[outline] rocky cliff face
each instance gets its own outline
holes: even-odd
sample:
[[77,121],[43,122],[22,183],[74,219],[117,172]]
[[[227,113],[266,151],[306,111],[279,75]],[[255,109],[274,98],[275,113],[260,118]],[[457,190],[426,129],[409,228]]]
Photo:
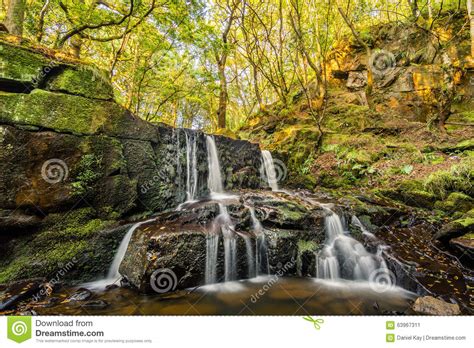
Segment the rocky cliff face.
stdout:
[[[3,253],[0,262],[0,282],[20,277],[19,268],[26,267],[26,275],[48,275],[25,262],[19,265],[17,250],[8,247],[14,238],[31,238],[31,232],[37,232],[36,237],[47,230],[58,232],[71,226],[65,225],[57,230],[44,223],[51,214],[66,223],[70,214],[83,209],[90,209],[90,217],[105,221],[107,226],[115,226],[117,220],[126,215],[169,210],[186,200],[188,184],[189,145],[194,151],[196,170],[195,196],[207,195],[207,155],[205,134],[192,130],[176,129],[163,125],[151,124],[137,118],[124,108],[114,102],[112,86],[106,76],[95,68],[10,42],[2,37],[0,45],[0,231],[6,242],[1,244],[8,252]],[[256,188],[266,184],[260,180],[261,153],[258,146],[245,141],[236,141],[220,136],[215,136],[226,189]],[[70,255],[92,250],[84,245],[87,239],[73,234],[66,237],[66,242],[71,242]],[[43,247],[51,249],[59,236],[51,233]],[[38,258],[39,265],[58,261],[60,257],[56,255],[50,260]],[[103,223],[99,226],[95,232],[104,228]],[[116,240],[122,237],[117,233]],[[110,245],[116,244],[114,238]]]

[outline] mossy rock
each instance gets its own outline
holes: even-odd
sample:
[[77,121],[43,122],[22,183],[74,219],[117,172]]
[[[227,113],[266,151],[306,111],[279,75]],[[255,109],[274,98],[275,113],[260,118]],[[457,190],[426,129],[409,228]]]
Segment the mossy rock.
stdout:
[[443,201],[437,201],[434,206],[437,209],[452,213],[457,212],[466,212],[470,210],[474,207],[474,199],[467,195],[462,193],[454,192],[449,195],[447,199]]
[[91,135],[104,133],[108,135],[156,141],[156,132],[153,126],[132,116],[129,111],[114,102],[93,100],[87,98],[35,89],[29,94],[0,93],[0,121],[14,125],[27,125],[41,127],[57,131],[83,135]]
[[84,66],[76,68],[66,68],[58,74],[50,79],[46,84],[46,89],[54,92],[58,92],[81,96],[92,99],[113,100],[113,89],[109,80],[104,73],[96,69]]
[[437,239],[443,241],[447,241],[453,238],[459,237],[464,235],[474,233],[474,209],[472,209],[469,211],[460,218],[451,222],[445,225],[434,235],[434,239]]
[[[61,276],[60,282],[70,282],[91,280],[107,270],[115,250],[127,229],[118,227],[115,221],[98,219],[94,210],[90,208],[84,208],[65,213],[51,214],[47,216],[41,225],[39,232],[33,235],[23,235],[6,243],[6,251],[0,262],[0,283],[21,279],[36,277],[54,277],[68,264],[72,265]],[[112,228],[114,233],[107,232]]]
[[43,56],[4,42],[0,42],[0,85],[6,85],[21,90],[19,92],[26,91],[32,87],[38,85],[44,75],[43,69],[48,66],[52,67],[55,63]]
[[409,180],[404,182],[400,183],[396,189],[383,189],[379,191],[382,195],[394,200],[402,202],[407,205],[419,208],[425,209],[429,209],[433,208],[437,197],[433,194],[424,190],[423,189],[423,185],[420,181],[414,180]]
[[446,153],[461,152],[474,149],[474,139],[467,139],[455,144],[456,145],[442,147],[441,150],[442,151]]

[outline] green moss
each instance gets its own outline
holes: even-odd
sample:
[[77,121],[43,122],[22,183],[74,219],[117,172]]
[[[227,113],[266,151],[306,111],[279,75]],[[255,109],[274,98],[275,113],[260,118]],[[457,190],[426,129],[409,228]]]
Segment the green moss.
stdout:
[[424,189],[439,198],[444,199],[448,196],[450,192],[460,192],[470,196],[472,196],[474,192],[473,177],[474,179],[474,161],[472,158],[468,158],[460,164],[454,166],[449,170],[432,173],[424,182]]
[[81,196],[87,193],[92,187],[99,178],[103,176],[102,163],[102,158],[95,154],[85,154],[81,159],[79,163],[77,168],[78,172],[75,177],[75,180],[72,184],[73,190],[73,194]]
[[457,192],[453,192],[448,196],[446,200],[442,201],[437,201],[435,204],[435,208],[451,213],[458,212],[466,212],[472,209],[474,205],[474,200],[469,196],[462,193]]
[[454,145],[450,146],[446,146],[440,149],[444,152],[449,153],[451,153],[462,152],[468,150],[473,150],[474,148],[474,139],[466,139]]
[[78,134],[96,134],[106,130],[116,121],[118,122],[125,117],[125,110],[118,105],[112,102],[98,101],[76,96],[54,93],[37,89],[28,94],[21,95],[6,93],[0,94],[0,120],[9,123],[39,126],[64,132],[70,132]]
[[0,41],[0,64],[2,68],[0,79],[27,84],[37,84],[41,79],[43,75],[43,68],[47,66],[51,66],[54,64],[43,56]]
[[54,91],[77,95],[95,99],[109,100],[113,99],[113,91],[111,83],[104,75],[105,74],[86,66],[79,68],[67,68],[47,83],[47,89]]
[[298,250],[298,253],[300,256],[303,252],[308,251],[316,251],[318,244],[314,241],[298,240],[297,246]]
[[116,222],[97,219],[95,212],[92,208],[84,208],[65,213],[51,214],[45,218],[41,231],[32,236],[22,236],[13,243],[8,253],[0,262],[0,284],[13,280],[42,276],[50,276],[68,262],[80,259],[94,248],[94,238],[98,232],[112,226]]

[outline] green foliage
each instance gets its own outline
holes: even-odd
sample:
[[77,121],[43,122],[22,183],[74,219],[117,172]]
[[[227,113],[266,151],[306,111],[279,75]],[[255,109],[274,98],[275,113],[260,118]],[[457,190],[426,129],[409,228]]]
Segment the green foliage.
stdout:
[[81,159],[78,165],[78,172],[72,185],[73,189],[75,190],[72,192],[76,195],[84,195],[94,184],[102,175],[102,158],[101,158],[95,154],[85,154]]
[[435,172],[428,177],[424,183],[424,188],[429,192],[443,199],[447,197],[450,192],[462,192],[472,197],[474,191],[473,187],[474,169],[473,171],[474,160],[470,158],[459,164],[452,166],[450,170]]

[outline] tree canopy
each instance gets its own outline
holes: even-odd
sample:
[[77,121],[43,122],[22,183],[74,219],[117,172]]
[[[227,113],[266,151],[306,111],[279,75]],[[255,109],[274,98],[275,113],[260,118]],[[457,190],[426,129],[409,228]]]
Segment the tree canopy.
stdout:
[[[325,92],[326,68],[334,57],[334,44],[344,36],[352,36],[355,41],[368,48],[366,34],[370,26],[393,21],[411,21],[428,31],[443,11],[458,11],[472,8],[471,0],[365,0],[361,1],[339,0],[212,0],[8,0],[1,3],[1,18],[10,32],[49,47],[66,51],[107,71],[116,89],[116,99],[140,117],[153,122],[164,122],[172,125],[213,130],[220,128],[236,129],[247,121],[249,116],[268,105],[277,103],[288,105],[297,93],[308,92],[308,86],[316,86],[316,96],[324,100]],[[323,102],[315,102],[314,113],[318,113]]]

